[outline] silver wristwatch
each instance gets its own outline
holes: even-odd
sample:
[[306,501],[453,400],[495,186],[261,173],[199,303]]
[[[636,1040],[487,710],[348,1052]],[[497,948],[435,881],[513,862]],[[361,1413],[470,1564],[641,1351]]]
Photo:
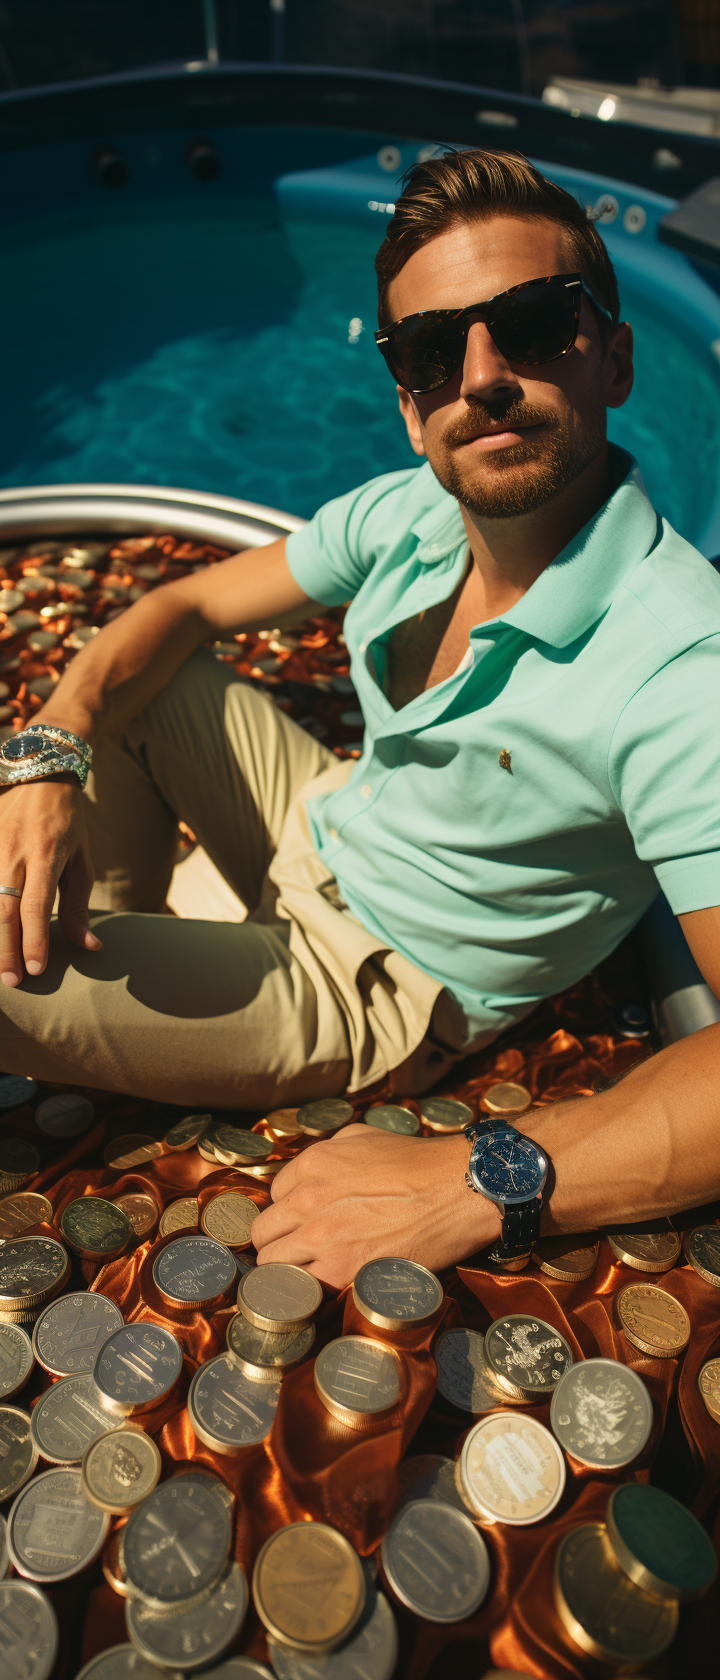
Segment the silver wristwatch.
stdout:
[[0,746],[0,784],[7,785],[49,777],[56,774],[71,772],[77,775],[80,785],[84,789],[92,760],[92,750],[88,743],[74,733],[52,724],[34,723],[6,739]]

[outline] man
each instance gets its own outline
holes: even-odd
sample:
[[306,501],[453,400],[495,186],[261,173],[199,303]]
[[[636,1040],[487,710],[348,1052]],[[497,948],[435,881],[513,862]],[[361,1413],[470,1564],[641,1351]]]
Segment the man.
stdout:
[[[77,658],[38,719],[95,744],[94,775],[84,802],[75,775],[46,776],[51,761],[30,757],[31,780],[5,791],[0,802],[3,1068],[191,1104],[263,1108],[364,1087],[391,1071],[397,1091],[417,1092],[609,953],[663,886],[707,980],[720,993],[720,864],[716,828],[718,733],[710,702],[720,631],[720,581],[704,560],[655,516],[632,459],[606,445],[605,410],[625,403],[632,386],[632,330],[620,321],[616,281],[603,243],[577,203],[521,159],[476,152],[445,156],[414,169],[378,257],[381,349],[394,375],[412,447],[427,465],[380,478],[323,509],[303,532],[146,596]],[[467,1188],[468,1141],[398,1139],[356,1126],[304,1153],[273,1181],[273,1204],[253,1226],[261,1260],[295,1261],[340,1286],[374,1255],[407,1254],[437,1269],[494,1240],[504,1226],[495,1202]],[[697,1204],[720,1192],[719,1027],[667,1049],[606,1094],[547,1107],[522,1123],[551,1159],[542,1228],[576,1230]],[[317,608],[351,599],[345,629],[367,729],[362,759],[351,773],[199,647],[236,629],[291,624]],[[163,918],[178,816],[185,818],[252,913],[233,927]],[[95,868],[95,906],[109,912],[89,926],[86,906]],[[47,931],[57,885],[60,927]]]

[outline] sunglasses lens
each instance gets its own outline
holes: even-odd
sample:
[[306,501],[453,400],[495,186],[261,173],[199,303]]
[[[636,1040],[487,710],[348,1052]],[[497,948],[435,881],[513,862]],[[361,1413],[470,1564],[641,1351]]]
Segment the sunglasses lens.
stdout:
[[448,383],[454,376],[463,361],[466,339],[466,329],[462,319],[444,319],[430,316],[411,319],[401,323],[389,336],[388,345],[382,347],[387,363],[397,382],[410,392],[427,393]]
[[531,365],[549,362],[562,356],[575,342],[579,309],[574,295],[561,289],[545,286],[537,292],[522,292],[498,304],[488,328],[498,348],[507,360]]

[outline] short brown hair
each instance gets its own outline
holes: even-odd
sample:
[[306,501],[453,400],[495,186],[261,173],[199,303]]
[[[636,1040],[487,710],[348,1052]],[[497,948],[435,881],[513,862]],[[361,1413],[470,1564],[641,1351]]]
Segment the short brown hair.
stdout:
[[[381,326],[392,320],[388,299],[389,286],[413,253],[455,224],[479,221],[501,213],[554,222],[564,230],[566,249],[597,299],[611,313],[613,325],[618,323],[620,304],[615,272],[603,240],[583,206],[571,194],[542,175],[522,154],[448,150],[444,155],[417,164],[408,171],[384,239],[375,259],[379,295],[378,318]],[[600,324],[606,319],[598,314]]]

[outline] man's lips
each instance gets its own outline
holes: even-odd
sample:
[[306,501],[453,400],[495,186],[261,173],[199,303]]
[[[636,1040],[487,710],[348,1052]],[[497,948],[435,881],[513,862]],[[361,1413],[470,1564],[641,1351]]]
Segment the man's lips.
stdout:
[[542,422],[534,424],[489,428],[483,430],[464,440],[460,447],[472,447],[482,450],[489,450],[507,447],[520,442],[529,435],[535,435],[541,428]]

